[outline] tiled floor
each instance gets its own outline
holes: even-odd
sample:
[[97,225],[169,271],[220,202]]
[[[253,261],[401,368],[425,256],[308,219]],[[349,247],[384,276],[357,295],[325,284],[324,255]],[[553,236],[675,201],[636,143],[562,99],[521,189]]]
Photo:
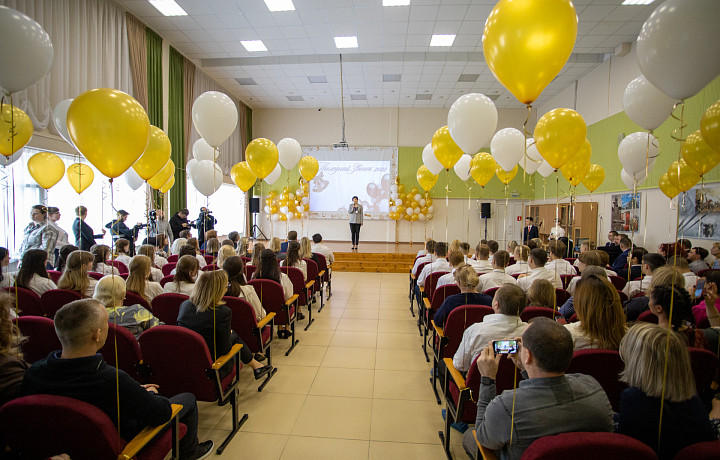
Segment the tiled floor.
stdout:
[[[257,391],[257,384],[248,368],[242,371],[241,411],[250,417],[222,455],[227,458],[270,459],[397,459],[403,457],[418,459],[445,459],[437,432],[444,427],[440,406],[436,403],[429,381],[431,364],[425,361],[415,321],[408,308],[408,275],[402,274],[359,273],[336,272],[333,276],[333,296],[307,332],[299,328],[296,336],[301,341],[288,358],[283,355],[290,343],[277,339],[273,342],[273,360],[278,372],[261,393]],[[227,434],[231,425],[229,408],[200,402],[200,440],[211,438],[219,444]],[[451,434],[453,455],[457,459],[468,458],[460,446],[460,435],[455,431]]]

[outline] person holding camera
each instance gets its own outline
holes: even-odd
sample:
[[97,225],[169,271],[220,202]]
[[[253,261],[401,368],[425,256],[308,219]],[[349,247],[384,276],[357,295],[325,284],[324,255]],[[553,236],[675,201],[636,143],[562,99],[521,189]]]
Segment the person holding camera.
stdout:
[[173,234],[169,222],[164,219],[164,213],[162,209],[157,209],[155,210],[151,210],[148,214],[148,218],[149,222],[147,232],[147,237],[157,237],[158,234],[165,234],[171,243],[173,240]]
[[218,221],[212,216],[211,211],[209,211],[207,207],[200,207],[200,213],[196,221],[195,226],[198,231],[198,241],[201,247],[204,244],[206,232],[214,229],[214,226]]
[[192,226],[189,222],[187,218],[189,214],[189,209],[183,208],[173,215],[169,222],[170,227],[172,235],[172,241],[181,237],[180,233],[185,230],[189,230]]
[[139,230],[147,226],[147,225],[138,222],[133,228],[129,228],[125,223],[129,214],[126,210],[122,210],[117,211],[117,218],[104,226],[110,230],[113,240],[117,240],[121,238],[128,240],[130,244],[129,251],[129,255],[132,256],[135,254],[135,242]]

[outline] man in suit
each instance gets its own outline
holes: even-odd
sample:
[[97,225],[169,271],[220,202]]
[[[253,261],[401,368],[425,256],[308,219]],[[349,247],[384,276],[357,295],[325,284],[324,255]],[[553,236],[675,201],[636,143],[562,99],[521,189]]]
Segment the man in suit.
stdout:
[[645,249],[636,247],[632,250],[631,255],[628,261],[629,269],[630,273],[628,275],[628,269],[624,268],[617,270],[617,276],[618,276],[627,280],[634,280],[642,275],[642,258],[647,252]]
[[101,238],[105,235],[106,231],[103,229],[101,234],[94,234],[92,229],[85,221],[87,214],[87,208],[83,206],[79,206],[75,208],[76,218],[73,224],[72,228],[75,238],[75,245],[82,250],[89,251],[92,246],[96,244],[95,238]]
[[615,240],[618,235],[618,231],[612,230],[608,233],[608,241],[605,245],[605,247],[617,246],[616,245]]
[[619,245],[622,252],[617,257],[614,261],[610,267],[610,269],[616,272],[623,268],[627,265],[629,261],[628,257],[630,254],[632,243],[628,237],[622,237],[619,242]]
[[283,253],[287,253],[289,242],[293,241],[297,241],[297,232],[293,230],[288,232],[287,241],[281,243],[281,247],[280,252]]
[[523,231],[523,244],[527,244],[527,242],[531,239],[539,237],[539,232],[538,228],[534,225],[533,221],[533,217],[528,216],[525,221],[526,225]]

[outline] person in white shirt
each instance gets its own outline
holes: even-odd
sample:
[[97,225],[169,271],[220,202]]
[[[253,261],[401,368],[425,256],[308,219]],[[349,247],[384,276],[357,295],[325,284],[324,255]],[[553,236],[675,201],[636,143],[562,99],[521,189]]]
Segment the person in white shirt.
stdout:
[[321,234],[317,233],[312,236],[313,244],[311,249],[313,253],[321,254],[325,257],[328,267],[334,263],[334,254],[330,248],[322,242],[323,240]]
[[545,265],[547,261],[547,254],[544,249],[537,248],[530,251],[528,262],[528,266],[532,269],[529,274],[521,275],[518,279],[518,286],[527,292],[534,281],[540,279],[545,279],[551,282],[557,288],[563,288],[560,276],[556,273],[545,268]]
[[[20,266],[20,269],[15,278],[15,286],[22,288],[29,289],[39,296],[48,291],[57,288],[54,282],[50,279],[46,269],[48,254],[44,249],[29,249],[23,254]],[[11,276],[4,274],[5,279],[12,280]]]
[[575,350],[595,348],[617,350],[621,341],[627,330],[625,314],[616,289],[600,271],[600,274],[585,276],[578,285],[573,300],[573,305],[579,321],[565,325],[572,336]]
[[116,255],[114,260],[121,262],[127,267],[129,267],[131,257],[129,254],[130,243],[128,239],[120,238],[115,241],[115,249]]
[[489,262],[490,249],[487,244],[481,243],[477,243],[475,255],[475,260],[469,260],[468,263],[475,269],[478,274],[484,274],[492,271],[493,267],[490,261]]
[[488,240],[486,244],[488,245],[489,251],[488,261],[492,264],[493,258],[494,258],[494,254],[499,250],[499,244],[497,241],[493,240]]
[[240,298],[248,302],[253,308],[255,316],[258,321],[265,317],[267,313],[264,309],[256,292],[253,286],[248,285],[244,273],[244,269],[245,265],[240,256],[232,256],[224,260],[222,268],[228,275],[228,290],[225,295]]
[[180,252],[182,247],[186,245],[188,239],[184,238],[178,238],[173,241],[172,246],[170,251],[171,255],[179,255]]
[[71,253],[68,257],[65,269],[61,277],[58,282],[58,288],[76,291],[84,297],[92,297],[97,281],[88,275],[92,267],[94,258],[93,254],[87,251],[78,250]]
[[623,292],[630,298],[642,293],[645,293],[651,285],[653,272],[659,268],[666,265],[666,260],[662,255],[655,253],[648,253],[643,256],[642,263],[642,273],[646,276],[641,280],[628,282],[623,289]]
[[6,267],[8,267],[10,262],[10,258],[8,249],[0,246],[0,288],[9,287],[14,286],[14,276],[5,272]]
[[567,249],[565,245],[562,241],[552,241],[549,243],[550,261],[546,264],[545,268],[549,270],[554,271],[559,275],[578,275],[573,265],[562,257],[565,256]]
[[163,287],[163,293],[177,293],[190,296],[194,288],[200,267],[196,258],[191,255],[185,255],[180,257],[176,266],[176,272],[172,281],[167,283]]
[[509,275],[522,274],[529,273],[530,269],[527,261],[528,259],[530,250],[528,246],[524,245],[519,245],[515,248],[514,257],[516,263],[505,268],[505,273]]
[[197,238],[189,238],[186,244],[192,246],[195,250],[196,255],[194,256],[197,258],[201,268],[206,267],[207,263],[204,257],[200,252],[200,250],[199,243]]
[[154,245],[144,244],[138,249],[138,254],[147,256],[151,262],[151,266],[150,271],[151,273],[150,280],[154,281],[159,283],[164,276],[160,268],[159,268],[154,265],[155,253],[156,249]]
[[559,223],[557,218],[555,218],[554,221],[554,226],[551,228],[549,238],[551,240],[556,240],[566,235],[565,231]]
[[515,258],[514,257],[515,250],[518,245],[518,241],[512,240],[507,243],[506,250],[510,256],[511,259]]
[[693,294],[695,290],[695,285],[697,284],[698,276],[690,270],[688,261],[685,257],[679,256],[669,257],[667,261],[667,266],[672,267],[679,271],[683,276],[685,280],[685,288],[689,294]]
[[507,251],[499,250],[495,255],[492,265],[493,265],[493,270],[489,273],[479,276],[480,283],[478,288],[478,292],[483,292],[496,287],[500,287],[505,284],[510,284],[517,285],[516,279],[510,275],[506,274],[505,270],[509,261],[509,255]]
[[467,264],[470,259],[469,255],[470,251],[470,244],[466,242],[462,242],[460,245],[460,250],[463,254],[464,258],[464,260]]
[[455,368],[463,372],[468,371],[474,359],[490,341],[516,338],[522,334],[528,325],[520,319],[520,315],[525,307],[527,301],[525,293],[517,286],[508,284],[503,286],[496,292],[492,303],[493,313],[484,317],[482,322],[474,324],[467,328],[464,333],[460,344],[453,358],[453,364]]
[[155,297],[163,293],[163,289],[158,282],[151,281],[151,259],[144,255],[136,255],[131,259],[129,269],[129,274],[126,285],[128,291],[138,294],[150,304]]
[[465,263],[464,257],[461,251],[457,250],[449,253],[448,258],[449,263],[451,267],[451,272],[444,275],[439,278],[436,284],[436,288],[446,285],[451,285],[456,284],[455,278],[454,276],[456,269],[466,264]]
[[[580,254],[581,254],[588,251],[596,249],[595,244],[591,242],[584,242],[580,244]],[[579,264],[579,258],[576,258],[573,264],[576,268]]]
[[107,245],[99,244],[91,246],[90,251],[94,257],[93,265],[90,271],[95,273],[99,273],[105,275],[119,275],[119,270],[111,265],[106,264],[105,262],[111,259],[111,249]]
[[447,254],[447,243],[439,242],[435,244],[435,260],[424,266],[417,278],[417,283],[414,289],[416,298],[418,304],[422,309],[422,294],[420,291],[419,287],[424,287],[425,280],[430,273],[438,272],[442,271],[447,272],[451,271],[451,267],[446,258]]
[[300,258],[299,252],[301,247],[299,242],[295,240],[291,240],[288,244],[287,249],[287,255],[285,259],[281,262],[281,266],[285,266],[292,267],[300,269],[303,275],[304,282],[307,283],[307,263]]
[[[276,253],[271,249],[263,249],[260,254],[260,261],[255,271],[253,272],[252,279],[268,279],[276,282],[280,284],[283,290],[284,297],[287,302],[294,294],[293,286],[288,276],[280,271],[278,262],[276,257]],[[290,338],[292,334],[287,325],[278,325],[278,336],[283,339]],[[296,318],[301,319],[305,316],[298,313]]]
[[426,244],[426,253],[424,256],[417,258],[413,266],[411,273],[419,276],[418,269],[421,264],[426,263],[433,262],[435,259],[435,253],[434,255],[436,241],[430,239]]

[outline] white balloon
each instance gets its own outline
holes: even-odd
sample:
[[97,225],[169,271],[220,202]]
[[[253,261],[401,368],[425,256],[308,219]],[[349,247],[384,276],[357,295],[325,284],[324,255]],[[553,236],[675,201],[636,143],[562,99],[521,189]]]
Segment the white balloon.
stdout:
[[215,193],[219,189],[223,182],[223,174],[219,166],[208,160],[204,160],[197,163],[190,171],[190,177],[194,186],[198,192],[208,197]]
[[223,93],[215,91],[207,91],[199,96],[194,102],[192,108],[192,119],[195,128],[202,138],[206,140],[209,145],[217,148],[230,137],[237,125],[238,119],[238,114],[237,109],[233,101],[228,96]]
[[633,189],[633,182],[636,181],[638,187],[643,183],[646,178],[645,172],[643,171],[639,172],[634,175],[623,169],[621,172],[621,179],[624,184],[631,190]]
[[434,216],[434,214],[430,213],[428,213],[426,217],[427,220],[432,220]]
[[462,96],[453,103],[448,114],[448,126],[451,137],[462,150],[470,154],[474,154],[487,145],[497,126],[498,116],[497,110],[492,100],[483,94],[477,93],[470,93]]
[[531,159],[526,156],[525,155],[522,161],[521,160],[521,165],[527,174],[532,174],[536,171],[538,170],[542,163],[541,161],[535,161]]
[[428,214],[434,213],[433,212],[434,210],[434,206],[432,205],[428,207]]
[[133,168],[129,168],[123,175],[126,182],[133,190],[137,190],[144,184],[144,180],[137,174]]
[[15,93],[25,89],[42,79],[50,71],[54,54],[53,46],[48,34],[35,20],[24,14],[5,6],[0,6],[0,64],[0,87],[7,93]]
[[424,207],[426,203],[426,200],[424,199],[422,199],[418,202],[421,207]]
[[268,207],[267,204],[264,208],[264,211],[266,214],[270,214],[271,210],[269,205]]
[[443,166],[437,159],[434,154],[431,143],[428,143],[424,148],[422,154],[422,159],[423,163],[428,169],[431,173],[436,174],[443,170]]
[[685,99],[696,94],[720,74],[720,28],[717,23],[720,16],[720,3],[716,0],[668,0],[658,6],[644,23],[637,40],[636,55],[641,72],[654,86],[670,97],[676,99]]
[[651,131],[657,128],[669,117],[676,102],[661,91],[653,86],[644,76],[640,76],[631,81],[626,88],[623,97],[623,104],[624,110],[631,120],[646,130]]
[[190,159],[186,165],[186,175],[189,177],[191,177],[191,173],[193,168],[198,164],[198,161],[193,158],[194,159]]
[[454,170],[456,174],[461,180],[465,181],[469,179],[470,175],[470,163],[472,158],[471,155],[464,154],[458,161],[454,166]]
[[414,201],[419,202],[422,197],[420,194],[417,194],[413,197]]
[[68,109],[73,100],[74,99],[66,99],[57,104],[53,112],[53,123],[56,129],[62,138],[71,145],[75,147],[72,141],[68,131],[67,124],[67,115]]
[[[648,157],[653,159],[659,155],[659,144],[657,139],[649,133],[643,132],[636,132],[625,137],[620,143],[618,147],[618,155],[624,170],[633,175],[641,170],[645,170]],[[651,139],[648,145],[648,137]]]
[[24,150],[20,149],[12,155],[8,157],[9,156],[0,155],[0,166],[8,166],[15,162],[21,158]]
[[418,216],[418,220],[421,221],[425,221],[426,219],[426,218],[425,214],[419,213]]
[[301,204],[304,205],[310,204],[309,203],[309,197],[303,197],[301,200]]
[[413,209],[414,214],[420,214],[421,210],[422,209],[418,206]]
[[396,205],[401,206],[403,204],[403,200],[401,199],[397,199],[396,201]]
[[281,214],[282,213],[286,213],[288,212],[288,208],[287,206],[284,206],[280,207]]
[[193,156],[195,160],[200,161],[206,160],[213,161],[218,159],[220,154],[219,150],[215,151],[203,138],[199,138],[193,145]]
[[294,193],[290,193],[289,192],[288,197],[290,200],[294,200],[295,198],[295,197]]
[[546,162],[548,161],[543,160],[543,161],[537,170],[544,178],[548,178],[547,177],[554,172],[554,168],[550,165]]
[[279,214],[276,213],[271,216],[271,220],[274,221],[278,221],[279,219]]
[[279,156],[279,162],[285,169],[290,170],[296,166],[301,158],[302,154],[302,148],[299,142],[292,138],[284,138],[277,143],[277,147]]
[[500,167],[506,171],[511,171],[517,165],[524,155],[525,147],[525,139],[523,134],[518,130],[514,128],[505,128],[495,133],[491,141],[491,154]]
[[391,196],[390,194],[392,200],[397,200],[398,198],[398,193],[396,192],[391,192]]
[[414,211],[412,208],[407,208],[406,211],[407,215],[412,215]]
[[393,193],[397,194],[398,190],[398,186],[396,184],[392,184],[390,188],[390,191]]
[[274,184],[279,178],[282,172],[281,164],[277,163],[273,171],[263,180],[270,185]]
[[542,162],[544,159],[538,150],[534,138],[526,139],[526,145],[527,157],[534,161]]
[[285,211],[287,214],[287,220],[289,221],[294,219],[294,213],[287,213],[287,211]]
[[395,212],[397,211],[397,207],[395,206],[390,206],[390,212]]

